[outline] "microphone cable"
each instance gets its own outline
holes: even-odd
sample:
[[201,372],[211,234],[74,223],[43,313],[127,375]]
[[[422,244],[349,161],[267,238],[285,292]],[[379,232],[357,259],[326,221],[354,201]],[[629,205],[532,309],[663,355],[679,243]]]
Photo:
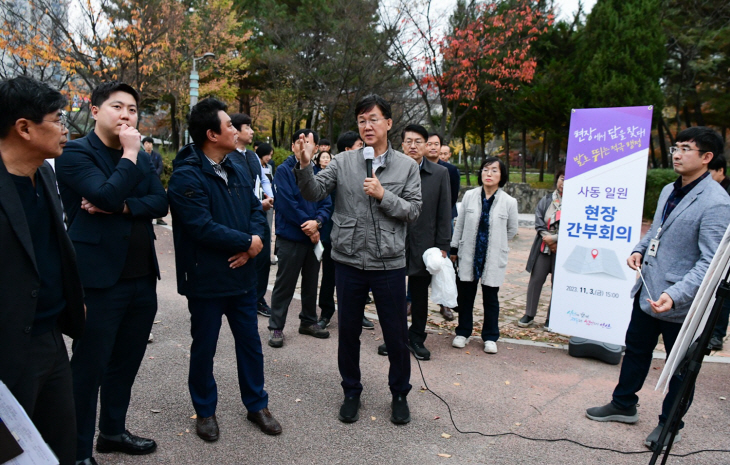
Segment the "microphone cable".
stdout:
[[[487,433],[476,431],[472,431],[462,430],[456,425],[451,408],[448,402],[430,388],[427,383],[420,361],[414,356],[418,366],[425,390],[433,395],[438,399],[446,406],[449,416],[452,425],[457,432],[464,435],[475,435],[492,438],[510,436],[514,436],[528,441],[553,443],[562,442],[573,444],[591,450],[611,452],[626,455],[635,455],[652,454],[655,452],[650,449],[638,451],[625,451],[606,447],[594,446],[582,443],[578,441],[567,438],[536,438],[520,434],[515,432]],[[378,259],[382,262],[384,272],[388,270],[383,259],[377,232],[377,224],[375,220],[372,205],[373,197],[369,196],[369,206],[378,255]],[[670,453],[669,456],[682,458],[702,453],[713,452],[730,453],[729,449],[702,449],[682,454]],[[385,281],[391,298],[391,300],[394,300],[389,281]]]

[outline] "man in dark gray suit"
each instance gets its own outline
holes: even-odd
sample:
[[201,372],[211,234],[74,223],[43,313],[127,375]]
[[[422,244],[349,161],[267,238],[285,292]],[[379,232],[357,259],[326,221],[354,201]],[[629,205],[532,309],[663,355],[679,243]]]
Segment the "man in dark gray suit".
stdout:
[[[708,166],[715,156],[722,153],[724,144],[718,133],[706,127],[691,127],[678,134],[676,146],[671,148],[674,169],[680,176],[675,182],[664,187],[660,195],[652,226],[627,260],[629,267],[642,273],[644,280],[638,278],[632,292],[634,302],[632,314],[626,336],[626,348],[618,383],[613,393],[612,402],[603,406],[586,409],[586,417],[596,421],[615,421],[634,424],[638,421],[636,393],[640,390],[649,372],[653,351],[661,334],[668,355],[671,351],[694,298],[730,221],[730,199],[722,187],[711,178]],[[681,385],[681,377],[673,376],[664,400],[658,425],[646,439],[645,444],[650,447],[652,442],[657,441]],[[674,443],[681,438],[677,434]]]
[[64,228],[61,203],[57,191],[54,172],[45,160],[61,156],[68,132],[63,111],[67,101],[59,92],[31,78],[20,77],[0,83],[0,175],[0,324],[0,379],[17,399],[62,465],[74,465],[76,454],[76,422],[70,365],[62,333],[78,339],[84,328],[84,310],[83,293],[73,246]]
[[[426,334],[425,330],[428,312],[428,289],[431,282],[431,276],[425,266],[422,255],[428,248],[437,247],[445,258],[450,245],[451,235],[451,202],[449,173],[447,169],[426,159],[428,134],[425,128],[419,125],[412,124],[405,127],[402,133],[403,152],[411,157],[419,166],[423,207],[420,215],[416,221],[408,224],[406,244],[407,273],[410,287],[412,303],[412,323],[409,329],[408,348],[418,360],[430,360],[430,352],[424,345]],[[379,355],[387,355],[386,343],[378,347]]]

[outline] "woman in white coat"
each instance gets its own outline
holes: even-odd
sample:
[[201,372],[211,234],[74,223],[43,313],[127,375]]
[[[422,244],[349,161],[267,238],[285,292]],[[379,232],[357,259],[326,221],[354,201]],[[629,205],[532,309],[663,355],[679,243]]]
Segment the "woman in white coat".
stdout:
[[506,168],[502,161],[495,157],[488,157],[481,165],[478,182],[483,187],[470,190],[464,195],[451,242],[451,259],[458,262],[457,281],[459,322],[452,345],[462,349],[468,342],[473,330],[473,307],[478,286],[481,282],[484,311],[484,322],[482,332],[485,353],[497,354],[496,342],[499,337],[498,319],[499,313],[498,291],[505,277],[509,247],[508,241],[516,235],[518,227],[518,215],[517,200],[500,189],[508,181]]

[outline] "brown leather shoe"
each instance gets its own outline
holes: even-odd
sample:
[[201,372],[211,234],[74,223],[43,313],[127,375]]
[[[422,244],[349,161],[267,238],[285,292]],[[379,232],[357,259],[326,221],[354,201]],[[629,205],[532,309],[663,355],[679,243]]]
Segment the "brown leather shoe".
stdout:
[[442,305],[440,307],[440,312],[446,321],[453,321],[455,317],[451,309]]
[[209,417],[203,418],[202,419],[199,415],[196,419],[196,432],[199,437],[204,440],[209,442],[213,442],[219,440],[219,429],[216,418],[215,414]]
[[282,428],[278,421],[273,417],[267,407],[257,412],[248,412],[247,419],[252,422],[257,424],[264,433],[270,435],[277,435],[282,432]]

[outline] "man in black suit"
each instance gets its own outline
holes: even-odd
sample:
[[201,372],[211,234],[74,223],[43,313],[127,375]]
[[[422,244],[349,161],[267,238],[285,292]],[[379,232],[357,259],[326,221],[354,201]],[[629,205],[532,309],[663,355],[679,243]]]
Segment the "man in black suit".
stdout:
[[[423,207],[419,217],[413,222],[408,224],[406,243],[406,255],[408,282],[411,294],[412,304],[411,310],[412,322],[408,332],[408,348],[418,360],[430,360],[430,351],[423,345],[427,336],[425,331],[428,313],[428,289],[431,282],[431,276],[424,263],[422,256],[427,249],[434,247],[439,249],[445,258],[450,247],[451,233],[451,206],[450,183],[447,169],[436,164],[426,158],[428,133],[424,127],[411,123],[402,131],[403,152],[414,160],[419,166]],[[383,344],[377,348],[380,355],[387,355],[387,346]]]
[[[440,134],[436,133],[430,133],[427,142],[428,149],[425,157],[431,162],[439,165],[445,167],[448,171],[450,183],[451,201],[451,217],[452,221],[457,215],[456,205],[460,188],[460,173],[457,167],[440,159],[440,151],[443,144],[443,140]],[[455,318],[452,309],[440,305],[440,311],[445,320],[451,321]]]
[[95,464],[92,456],[97,400],[101,387],[98,452],[118,451],[136,455],[151,453],[156,449],[155,441],[132,435],[124,426],[133,383],[142,360],[157,308],[156,283],[159,273],[154,244],[153,219],[166,216],[168,204],[166,194],[147,153],[140,150],[140,135],[137,129],[139,93],[127,84],[113,81],[101,84],[92,92],[91,111],[96,123],[94,130],[85,137],[68,143],[56,164],[59,185],[69,224],[69,235],[75,246],[87,304],[87,322],[84,337],[75,343],[72,364],[78,435],[77,461]]
[[62,110],[67,101],[59,92],[31,78],[20,77],[0,83],[0,171],[0,298],[0,378],[25,410],[62,465],[74,464],[76,453],[76,424],[72,388],[71,371],[62,332],[77,339],[83,331],[84,312],[83,294],[73,247],[64,228],[62,207],[58,195],[53,171],[45,159],[58,157],[62,152],[68,134]]

